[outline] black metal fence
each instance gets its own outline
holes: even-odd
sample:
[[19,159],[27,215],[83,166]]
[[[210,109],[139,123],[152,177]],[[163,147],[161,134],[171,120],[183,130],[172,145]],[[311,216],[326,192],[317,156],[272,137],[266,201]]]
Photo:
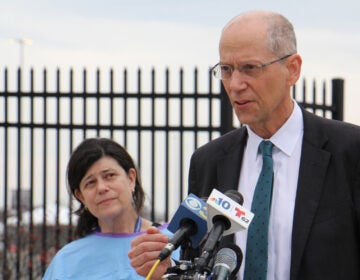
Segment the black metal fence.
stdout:
[[[127,69],[116,71],[112,69],[104,74],[98,70],[93,73],[83,70],[79,72],[72,70],[65,76],[57,69],[54,74],[44,70],[39,73],[31,69],[25,78],[20,70],[12,74],[5,68],[0,93],[0,180],[1,189],[0,196],[1,221],[0,226],[0,258],[2,271],[0,279],[40,279],[47,265],[58,249],[73,238],[73,224],[77,221],[72,212],[78,206],[67,194],[65,176],[66,164],[71,152],[85,137],[111,137],[126,147],[138,165],[147,197],[146,215],[152,220],[161,221],[169,220],[187,193],[187,175],[190,156],[196,148],[239,125],[233,113],[223,88],[218,81],[214,81],[208,71],[201,72],[195,68],[193,72],[187,73],[182,69],[171,74],[168,68],[160,75],[153,69],[146,73],[138,69],[131,75]],[[343,120],[343,79],[335,79],[317,84],[314,80],[309,87],[305,79],[293,88],[293,97],[307,109],[328,118]]]

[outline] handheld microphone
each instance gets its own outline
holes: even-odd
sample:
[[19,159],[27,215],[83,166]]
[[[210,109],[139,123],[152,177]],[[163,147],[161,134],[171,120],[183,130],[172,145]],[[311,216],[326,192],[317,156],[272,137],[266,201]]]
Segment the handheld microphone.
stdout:
[[213,225],[214,221],[220,218],[230,224],[224,231],[223,234],[225,236],[236,232],[242,230],[246,230],[249,226],[254,216],[252,212],[248,210],[241,205],[243,203],[243,199],[242,195],[238,192],[234,190],[229,190],[225,192],[225,195],[216,189],[213,189],[207,201],[207,214],[208,230],[210,231]]
[[189,194],[181,204],[172,219],[168,226],[168,230],[175,234],[173,236],[168,243],[161,252],[158,258],[161,261],[168,257],[168,256],[184,242],[190,241],[193,248],[197,248],[200,242],[205,235],[207,230],[207,216],[206,203],[202,200],[193,194]]
[[[197,263],[197,271],[202,271],[207,266],[215,248],[223,235],[228,235],[240,230],[246,229],[249,225],[254,215],[254,214],[242,207],[239,203],[243,203],[243,199],[240,193],[233,191],[228,191],[223,194],[214,188],[207,201],[208,220],[208,227],[209,233]],[[233,197],[236,201],[232,200],[229,196]]]
[[239,271],[243,256],[241,249],[237,245],[233,244],[229,244],[228,247],[223,248],[218,251],[215,257],[215,263],[213,267],[213,273],[211,279],[218,280],[224,280],[229,279],[229,275],[235,275]]

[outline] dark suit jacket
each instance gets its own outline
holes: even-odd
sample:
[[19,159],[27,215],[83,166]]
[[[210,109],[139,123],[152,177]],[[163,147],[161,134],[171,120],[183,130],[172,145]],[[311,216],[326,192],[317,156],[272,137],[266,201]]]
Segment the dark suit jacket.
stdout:
[[[325,280],[360,280],[360,127],[342,122],[322,118],[303,110],[304,126],[304,134],[302,146],[301,159],[293,223],[290,280],[310,279]],[[237,189],[239,180],[242,156],[247,139],[247,133],[245,128],[239,128],[219,138],[214,140],[195,151],[191,159],[189,175],[189,193],[193,193],[200,197],[207,197],[214,187],[223,192],[229,189]],[[233,236],[222,238],[222,243],[233,242]]]

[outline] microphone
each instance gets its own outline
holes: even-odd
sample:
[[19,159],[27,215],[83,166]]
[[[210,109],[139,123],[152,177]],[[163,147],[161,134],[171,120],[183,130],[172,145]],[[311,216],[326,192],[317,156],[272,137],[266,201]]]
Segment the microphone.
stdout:
[[[207,266],[215,248],[223,235],[228,235],[241,230],[247,229],[254,215],[253,213],[242,207],[239,203],[243,203],[243,199],[241,194],[234,190],[228,191],[223,194],[214,188],[207,201],[207,213],[208,211],[207,221],[209,233],[206,241],[203,247],[202,252],[197,262],[197,271],[201,271]],[[231,199],[230,196],[236,200]]]
[[243,256],[242,252],[238,246],[234,244],[229,244],[228,247],[223,248],[218,251],[215,257],[215,263],[213,267],[213,273],[211,279],[218,280],[224,280],[229,279],[229,275],[235,276],[238,271],[239,271]]
[[185,242],[190,242],[193,248],[197,248],[200,242],[205,235],[207,230],[207,216],[206,203],[202,200],[193,194],[189,194],[181,204],[176,212],[173,217],[167,228],[170,232],[174,233],[173,237],[169,241],[168,243],[160,253],[158,258],[161,261],[168,257],[172,252]]
[[241,194],[235,190],[229,190],[225,192],[225,195],[216,189],[213,189],[207,201],[207,219],[208,231],[210,231],[214,222],[215,221],[220,218],[230,225],[224,230],[223,235],[225,236],[237,232],[241,230],[246,230],[249,226],[254,216],[252,212],[248,210],[241,205],[243,202],[243,198]]

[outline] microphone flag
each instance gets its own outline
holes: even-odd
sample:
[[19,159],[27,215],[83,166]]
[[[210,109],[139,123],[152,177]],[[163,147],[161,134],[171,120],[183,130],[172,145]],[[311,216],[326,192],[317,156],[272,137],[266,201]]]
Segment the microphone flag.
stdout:
[[252,212],[248,210],[241,205],[230,198],[216,189],[213,189],[207,200],[207,223],[208,231],[210,231],[212,227],[213,223],[213,218],[220,215],[226,217],[231,222],[231,226],[223,232],[223,236],[225,236],[237,232],[241,230],[247,230],[254,216]]
[[207,207],[206,203],[195,195],[190,193],[184,200],[179,207],[168,226],[168,230],[174,233],[180,228],[187,222],[191,222],[194,226],[195,233],[189,236],[193,248],[197,248],[200,242],[205,235],[207,231]]

